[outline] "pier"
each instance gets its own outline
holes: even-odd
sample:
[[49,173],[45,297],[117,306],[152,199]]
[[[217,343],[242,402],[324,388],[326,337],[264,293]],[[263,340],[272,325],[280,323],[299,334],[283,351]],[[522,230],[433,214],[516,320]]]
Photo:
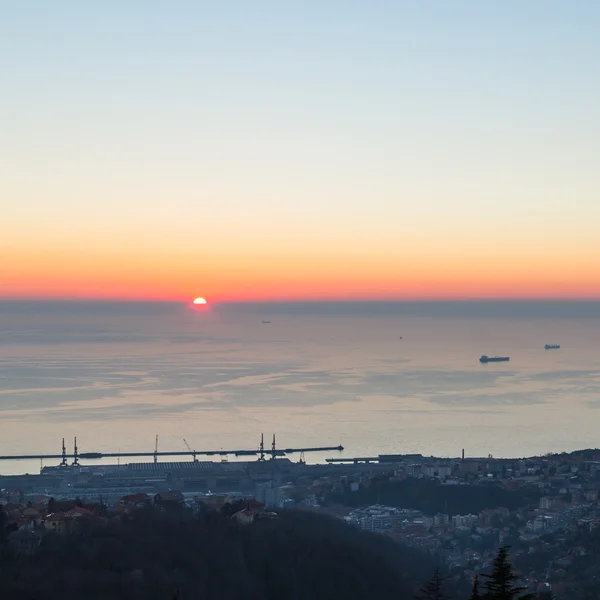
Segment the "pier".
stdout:
[[348,463],[356,464],[363,463],[395,463],[399,461],[415,460],[420,461],[424,459],[423,455],[419,454],[408,454],[404,455],[400,454],[381,454],[377,456],[365,457],[355,457],[333,458],[324,459],[327,464]]
[[158,435],[154,451],[130,452],[78,452],[77,437],[74,441],[74,449],[72,453],[67,453],[63,438],[62,450],[61,454],[34,454],[12,455],[0,455],[0,460],[6,461],[25,460],[60,460],[62,466],[66,466],[69,458],[73,460],[73,464],[78,464],[79,460],[98,460],[106,458],[128,458],[151,457],[156,461],[160,457],[190,456],[195,460],[197,455],[204,456],[234,456],[238,457],[245,456],[258,456],[260,460],[264,460],[267,454],[271,458],[282,457],[288,454],[296,454],[300,453],[302,457],[305,453],[337,451],[341,452],[345,449],[342,445],[334,446],[289,448],[277,449],[274,435],[271,449],[265,449],[262,436],[260,445],[257,449],[199,450],[189,449],[178,451],[158,451]]
[[[76,459],[74,458],[93,460],[107,458],[111,458],[169,456],[193,456],[197,455],[208,456],[227,456],[231,455],[240,456],[255,456],[260,454],[260,450],[209,450],[205,451],[179,451],[139,452],[84,452],[76,454],[65,454],[64,457]],[[343,446],[334,446],[330,447],[298,448],[275,449],[275,456],[283,456],[296,453],[341,451],[345,450]],[[28,460],[33,459],[40,460],[63,459],[63,454],[31,454],[27,455],[1,455],[0,460]],[[268,451],[269,456],[273,454],[273,451]]]

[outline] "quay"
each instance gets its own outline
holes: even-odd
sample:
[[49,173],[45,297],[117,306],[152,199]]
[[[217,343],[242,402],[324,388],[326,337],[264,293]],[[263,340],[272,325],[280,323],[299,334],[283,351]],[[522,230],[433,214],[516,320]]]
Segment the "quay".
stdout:
[[347,463],[358,464],[363,463],[367,464],[376,463],[395,463],[399,461],[412,460],[416,460],[420,461],[424,459],[423,455],[419,454],[408,454],[404,455],[400,454],[381,455],[381,454],[377,456],[367,457],[353,457],[331,458],[325,459],[325,462],[329,464],[335,464],[337,463],[342,464]]
[[74,466],[78,464],[80,459],[91,460],[97,460],[107,458],[122,458],[153,457],[156,463],[159,457],[191,456],[195,461],[197,455],[206,456],[217,456],[226,457],[231,455],[236,457],[245,456],[259,456],[259,460],[264,460],[267,454],[272,458],[283,457],[289,454],[301,454],[302,460],[304,453],[340,451],[341,453],[345,448],[341,445],[335,446],[292,448],[277,449],[275,435],[273,435],[272,445],[270,450],[265,449],[264,440],[262,435],[260,445],[257,449],[205,450],[198,451],[193,449],[184,441],[189,449],[180,451],[158,451],[158,435],[156,439],[156,443],[154,451],[136,452],[79,452],[77,444],[77,438],[74,438],[74,448],[73,453],[68,453],[65,446],[65,439],[62,440],[62,453],[56,454],[0,455],[0,460],[10,461],[21,460],[61,460],[61,466],[67,466],[69,459],[73,459]]
[[[0,460],[49,460],[66,458],[94,460],[106,458],[148,457],[191,456],[201,455],[206,456],[227,456],[231,455],[238,456],[253,456],[260,455],[260,450],[209,450],[205,451],[190,451],[126,452],[92,452],[56,454],[5,455],[0,455]],[[338,446],[303,448],[295,448],[275,449],[275,456],[284,456],[287,454],[315,452],[344,451],[343,446]],[[273,451],[268,451],[268,455],[272,455]]]

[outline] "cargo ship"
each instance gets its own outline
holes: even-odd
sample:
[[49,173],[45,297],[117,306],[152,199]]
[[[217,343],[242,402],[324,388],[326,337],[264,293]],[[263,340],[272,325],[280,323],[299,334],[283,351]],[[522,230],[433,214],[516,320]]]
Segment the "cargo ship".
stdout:
[[498,356],[494,357],[489,357],[486,355],[482,355],[479,360],[483,364],[491,362],[507,362],[511,359],[508,357],[502,357]]
[[560,345],[556,344],[546,344],[545,346],[545,350],[558,349],[560,348]]

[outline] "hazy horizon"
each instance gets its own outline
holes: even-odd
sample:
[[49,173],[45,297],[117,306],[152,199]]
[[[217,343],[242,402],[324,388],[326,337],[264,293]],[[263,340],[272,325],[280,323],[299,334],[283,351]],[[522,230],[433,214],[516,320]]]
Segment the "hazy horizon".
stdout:
[[133,309],[160,307],[184,308],[201,314],[215,312],[270,314],[316,314],[354,316],[377,313],[383,315],[463,316],[554,317],[589,317],[600,316],[600,299],[556,299],[552,298],[542,299],[521,298],[507,299],[447,299],[399,300],[381,299],[358,300],[354,299],[340,300],[327,299],[226,302],[211,302],[202,306],[195,306],[191,302],[135,299],[59,298],[0,298],[0,309],[4,306],[22,312],[30,308],[61,308],[73,307],[93,309],[116,307],[129,307]]

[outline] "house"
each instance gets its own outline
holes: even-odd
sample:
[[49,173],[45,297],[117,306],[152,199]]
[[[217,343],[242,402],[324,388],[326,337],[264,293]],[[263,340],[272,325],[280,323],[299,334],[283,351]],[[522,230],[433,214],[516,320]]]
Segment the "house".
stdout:
[[78,518],[83,516],[87,516],[89,517],[93,516],[93,512],[83,507],[75,506],[75,507],[65,512],[63,516],[70,518]]
[[26,507],[22,512],[22,518],[40,525],[42,518],[42,513],[37,509],[33,507]]
[[126,512],[133,510],[136,510],[148,507],[151,505],[151,498],[145,493],[137,493],[135,494],[129,495],[122,497],[119,501],[118,507],[122,510]]
[[210,493],[206,494],[202,494],[194,497],[194,501],[197,507],[201,509],[205,509],[217,511],[221,510],[230,500],[226,494],[221,494],[217,495]]
[[10,503],[3,505],[2,509],[5,514],[9,519],[13,519],[20,518],[24,509],[27,507],[22,504]]
[[54,513],[48,516],[47,516],[44,522],[44,526],[46,531],[56,533],[62,535],[70,532],[72,520],[71,518],[64,515],[64,513]]
[[154,503],[158,506],[165,508],[179,508],[184,506],[184,498],[182,493],[177,490],[162,492],[155,495],[154,499]]

